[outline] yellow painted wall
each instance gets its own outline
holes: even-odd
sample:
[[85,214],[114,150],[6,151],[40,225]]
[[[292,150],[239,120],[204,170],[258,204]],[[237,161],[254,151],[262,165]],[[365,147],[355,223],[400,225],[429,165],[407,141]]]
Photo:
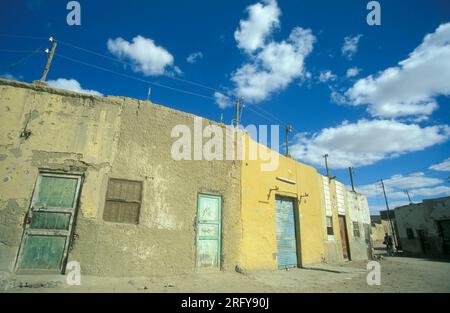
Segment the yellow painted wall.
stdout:
[[[249,270],[268,269],[277,269],[276,216],[275,195],[291,197],[298,200],[298,210],[300,238],[297,242],[299,246],[300,254],[299,261],[301,265],[320,263],[324,256],[324,221],[322,203],[322,189],[317,171],[312,167],[300,163],[290,158],[279,155],[279,166],[275,171],[261,171],[261,164],[269,162],[259,159],[250,161],[248,150],[251,142],[256,143],[246,135],[246,143],[245,147],[246,153],[245,159],[242,163],[241,182],[241,211],[243,232],[240,250],[240,262],[243,267]],[[292,184],[281,181],[277,177],[288,179],[297,182]],[[257,144],[258,147],[265,147]]]

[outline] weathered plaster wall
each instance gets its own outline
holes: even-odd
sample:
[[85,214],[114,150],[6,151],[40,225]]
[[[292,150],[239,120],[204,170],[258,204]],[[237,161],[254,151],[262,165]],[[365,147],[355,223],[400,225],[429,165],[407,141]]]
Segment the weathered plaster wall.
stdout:
[[371,226],[372,232],[372,236],[373,244],[375,248],[378,248],[383,246],[384,236],[386,232],[387,234],[387,229],[388,229],[387,225],[380,223],[373,223]]
[[[344,261],[339,222],[338,215],[339,217],[336,190],[336,184],[335,179],[328,179],[328,177],[321,176],[324,183],[328,183],[329,187],[330,198],[331,206],[331,212],[327,212],[325,215],[331,215],[333,224],[333,235],[327,235],[326,222],[325,222],[323,231],[325,235],[324,237],[325,257],[325,261],[333,263],[339,263]],[[325,211],[325,201],[322,195],[323,207],[324,213]],[[324,192],[324,189],[321,190]]]
[[[340,231],[339,219],[339,215],[345,216],[350,253],[350,260],[366,260],[368,257],[367,253],[368,245],[364,228],[364,224],[370,225],[370,215],[367,198],[363,195],[345,190],[344,185],[335,179],[329,179],[325,176],[321,176],[322,196],[322,204],[324,219],[324,235],[325,262],[339,263],[344,261],[343,254],[342,239]],[[325,216],[332,216],[333,224],[333,235],[327,235],[326,223]],[[360,229],[360,237],[355,237],[353,230],[353,222],[358,222]],[[330,207],[327,209],[325,192],[327,184],[329,191]],[[338,203],[337,189],[343,190],[343,196],[341,204]]]
[[[299,163],[292,159],[279,155],[279,167],[273,171],[261,171],[261,164],[267,162],[260,159],[250,160],[246,152],[246,159],[242,163],[242,208],[242,223],[244,230],[240,251],[241,257],[241,266],[249,270],[268,269],[277,269],[276,216],[275,196],[280,195],[296,199],[298,204],[298,228],[301,233],[297,242],[298,246],[300,264],[304,265],[321,262],[324,254],[323,245],[323,218],[321,198],[321,191],[317,173],[315,169],[306,165]],[[295,184],[280,181],[277,177],[292,180]],[[247,136],[245,140],[252,140]]]
[[[195,267],[195,223],[198,192],[223,196],[222,219],[222,267],[226,270],[234,268],[238,261],[238,248],[241,236],[240,197],[240,163],[233,161],[173,161],[169,150],[176,139],[170,137],[172,126],[185,123],[192,131],[195,116],[150,103],[122,97],[98,97],[51,89],[46,87],[0,80],[0,260],[0,270],[12,271],[23,231],[22,223],[28,208],[39,169],[83,172],[85,177],[80,200],[80,208],[75,230],[76,236],[68,259],[81,262],[82,272],[90,274],[121,276],[126,275],[153,275],[193,271]],[[112,177],[143,181],[143,197],[139,225],[134,225],[105,222],[102,218],[108,179]],[[28,139],[18,137],[25,126],[32,133]],[[204,120],[203,125],[207,125],[210,121]]]
[[[360,194],[351,191],[347,191],[347,203],[349,211],[350,225],[349,231],[352,235],[350,243],[350,247],[352,258],[352,260],[368,260],[368,249],[370,249],[370,242],[365,238],[370,238],[370,234],[366,234],[366,230],[364,225],[370,225],[370,213],[366,197]],[[358,223],[360,236],[356,237],[354,234],[354,229],[355,227],[354,222]]]
[[[439,255],[443,254],[443,244],[438,225],[438,220],[446,220],[450,219],[450,197],[436,199],[424,200],[422,203],[418,203],[395,208],[395,215],[398,228],[398,232],[400,239],[403,251],[413,254],[424,254],[419,236],[417,230],[424,230],[426,235],[426,243],[427,249],[426,253],[430,255]],[[414,239],[408,239],[407,234],[407,228],[411,228],[414,235]]]

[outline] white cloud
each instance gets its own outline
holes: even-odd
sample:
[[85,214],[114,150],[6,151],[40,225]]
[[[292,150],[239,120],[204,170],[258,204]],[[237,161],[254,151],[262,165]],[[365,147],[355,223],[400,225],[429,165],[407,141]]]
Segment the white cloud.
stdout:
[[447,159],[440,163],[436,164],[430,166],[429,169],[437,171],[442,171],[449,172],[450,170],[450,158],[447,158]]
[[[431,189],[436,190],[441,190],[443,188],[435,189],[436,185],[444,183],[442,179],[424,176],[426,175],[422,172],[418,172],[407,175],[402,175],[400,174],[394,175],[389,178],[384,180],[385,189],[390,198],[396,199],[405,197],[405,190],[408,190],[411,196],[429,195]],[[382,194],[381,184],[379,182],[371,184],[363,185],[357,187],[358,191],[369,197],[377,196]]]
[[240,27],[235,31],[234,36],[238,44],[238,47],[249,53],[253,52],[264,45],[266,37],[271,34],[273,30],[279,26],[279,17],[281,13],[275,0],[267,0],[262,3],[257,3],[246,8],[249,16],[247,20],[240,20]]
[[400,62],[398,66],[388,68],[374,76],[371,75],[356,82],[346,93],[352,105],[368,105],[368,110],[373,116],[388,117],[393,118],[402,116],[429,115],[439,107],[435,98],[439,96],[450,96],[450,22],[439,26],[434,33],[426,35],[422,43],[404,60]]
[[446,186],[435,186],[437,187],[429,188],[423,188],[415,189],[410,191],[410,195],[413,197],[419,196],[422,197],[434,197],[440,195],[450,195],[450,187]]
[[312,30],[295,27],[292,31],[288,39],[280,42],[271,42],[264,46],[262,50],[252,58],[251,62],[247,63],[232,73],[232,80],[236,85],[236,92],[238,96],[242,96],[249,102],[259,102],[265,100],[274,92],[284,89],[296,78],[304,76],[304,59],[311,53],[315,39],[311,31]]
[[349,68],[346,73],[346,77],[349,78],[354,77],[358,75],[359,75],[360,71],[360,69],[356,67],[351,67],[353,68]]
[[[418,201],[423,199],[432,197],[450,195],[450,187],[441,184],[446,183],[441,179],[432,177],[428,177],[422,172],[418,172],[407,175],[394,175],[389,178],[384,180],[385,189],[391,209],[404,205],[409,203],[406,192],[406,189],[413,201]],[[379,209],[384,210],[385,208],[383,191],[380,182],[370,184],[362,185],[356,187],[357,191],[367,196],[371,204],[370,207],[373,209]]]
[[337,79],[337,76],[334,74],[333,74],[331,70],[328,70],[320,72],[319,79],[320,82],[324,83],[329,81],[333,81]]
[[[386,210],[386,206],[384,202],[384,198],[382,201],[381,196],[379,197],[378,197],[377,201],[373,201],[372,199],[369,199],[369,206],[371,215],[378,215],[381,213],[378,211],[382,211]],[[404,194],[404,198],[402,200],[390,201],[389,199],[389,204],[390,210],[394,210],[395,208],[409,204],[406,194]]]
[[47,84],[51,87],[59,89],[63,89],[81,93],[90,94],[100,96],[104,95],[99,92],[94,90],[91,90],[83,89],[80,84],[77,80],[73,79],[58,78],[57,80],[51,80],[47,81]]
[[330,100],[335,103],[341,105],[347,103],[347,99],[346,98],[341,92],[337,90],[333,87],[331,89]]
[[198,61],[203,58],[203,55],[201,51],[196,51],[198,52],[191,53],[187,58],[187,62],[191,64],[193,64],[197,62]]
[[[156,45],[152,39],[142,37],[139,35],[132,39],[131,43],[121,38],[112,39],[108,39],[107,46],[109,51],[120,59],[128,59],[133,64],[132,69],[136,72],[141,72],[147,76],[153,75],[153,76],[165,74],[167,69],[174,66],[174,57],[165,48]],[[179,68],[174,68],[175,72],[179,71]]]
[[2,78],[4,78],[10,80],[17,80],[15,81],[20,80],[17,77],[9,73],[5,73],[1,75],[0,76]]
[[246,53],[249,60],[231,74],[231,79],[235,86],[234,94],[243,98],[250,103],[254,103],[266,100],[273,93],[285,89],[295,78],[307,78],[308,73],[304,66],[304,60],[311,52],[316,39],[310,30],[294,26],[287,40],[277,41],[267,39],[279,25],[279,18],[281,12],[275,0],[266,0],[247,7],[249,15],[248,20],[241,20],[239,27],[234,34],[238,47]]
[[358,50],[358,45],[362,35],[360,34],[357,35],[353,36],[348,36],[344,38],[344,43],[341,49],[341,54],[350,60],[351,60],[353,56]]
[[383,159],[397,157],[408,152],[419,151],[434,145],[445,142],[450,136],[450,127],[445,125],[423,127],[413,124],[407,124],[391,120],[363,120],[352,123],[345,122],[336,127],[326,128],[311,136],[304,134],[297,134],[294,139],[294,143],[290,148],[292,155],[299,160],[319,166],[323,166],[323,154],[330,154],[329,165],[333,168],[345,168],[349,166],[355,167],[373,164]]
[[218,106],[222,109],[233,106],[233,104],[229,97],[219,92],[215,92],[214,95],[215,101]]

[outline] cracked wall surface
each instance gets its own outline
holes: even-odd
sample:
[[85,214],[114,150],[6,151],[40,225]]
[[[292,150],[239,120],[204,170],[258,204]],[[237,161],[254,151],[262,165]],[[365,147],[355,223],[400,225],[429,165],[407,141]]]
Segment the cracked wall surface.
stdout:
[[[195,116],[143,101],[121,97],[101,97],[48,88],[44,86],[0,80],[0,271],[13,271],[23,231],[23,222],[28,209],[39,170],[73,173],[81,173],[85,176],[80,197],[80,204],[69,259],[79,261],[83,272],[87,274],[120,276],[133,275],[161,275],[195,271],[195,223],[198,192],[223,196],[222,221],[222,269],[232,270],[237,263],[242,229],[240,223],[240,161],[173,161],[170,151],[174,139],[170,135],[173,125],[184,124],[193,129]],[[108,178],[143,181],[143,195],[139,225],[104,222],[102,218]],[[203,119],[204,126],[211,122]]]
[[[398,235],[400,239],[402,250],[413,255],[425,255],[441,257],[445,255],[443,238],[438,222],[450,219],[450,197],[444,197],[435,199],[426,199],[419,203],[415,203],[395,208],[395,219],[398,226]],[[418,230],[422,230],[424,233],[423,241],[419,238]],[[407,235],[407,229],[410,229],[413,234],[412,239]]]

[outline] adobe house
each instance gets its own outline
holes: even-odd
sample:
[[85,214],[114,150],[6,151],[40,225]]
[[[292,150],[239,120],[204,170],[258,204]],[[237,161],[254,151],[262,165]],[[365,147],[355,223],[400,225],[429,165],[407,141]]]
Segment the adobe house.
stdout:
[[403,251],[409,254],[418,255],[422,255],[442,257],[450,257],[450,197],[443,197],[434,199],[426,199],[419,203],[413,203],[395,208],[395,215],[398,228],[398,233]]
[[324,222],[321,198],[320,177],[315,168],[298,162],[291,158],[279,155],[279,167],[274,171],[261,171],[261,158],[254,160],[246,158],[242,163],[241,183],[242,187],[241,198],[242,222],[244,229],[240,254],[240,264],[248,270],[271,269],[281,269],[308,265],[322,262],[324,255],[323,236]]
[[[186,125],[193,131],[195,116],[148,102],[122,97],[101,97],[49,88],[44,85],[16,82],[0,79],[0,271],[13,272],[63,272],[66,261],[79,261],[84,274],[119,276],[176,274],[206,268],[233,270],[238,261],[238,249],[241,238],[240,193],[240,161],[172,160],[171,148],[175,139],[170,136],[174,125]],[[211,125],[224,126],[203,119],[203,126]]]
[[323,199],[324,216],[326,225],[324,241],[325,253],[325,260],[328,262],[341,262],[355,260],[366,260],[372,256],[372,245],[370,225],[370,216],[367,198],[363,195],[353,191],[348,191],[342,183],[333,178],[329,178],[325,176],[321,176]]
[[349,208],[350,230],[351,234],[350,249],[353,260],[364,260],[371,259],[373,255],[373,245],[371,236],[370,213],[367,197],[355,191],[347,191],[346,200]]
[[[62,273],[68,261],[79,261],[83,274],[113,276],[146,276],[178,274],[200,270],[234,270],[238,266],[248,270],[285,268],[364,258],[365,237],[364,230],[365,216],[364,197],[358,195],[349,206],[344,185],[322,176],[312,167],[283,156],[252,140],[248,134],[239,131],[231,136],[234,158],[215,159],[195,158],[196,144],[189,140],[187,158],[176,158],[173,154],[182,138],[177,137],[182,130],[201,138],[213,128],[223,130],[225,139],[219,150],[229,152],[229,134],[225,126],[196,116],[144,101],[122,97],[102,97],[49,88],[45,85],[16,82],[0,79],[0,238],[0,271],[12,273]],[[276,166],[270,170],[262,170],[269,162],[260,156],[252,159],[250,151],[255,145],[276,157]],[[238,151],[246,153],[239,159]]]
[[[366,197],[357,193],[347,191],[342,183],[319,174],[316,169],[291,158],[279,155],[279,167],[274,171],[261,171],[261,159],[246,159],[242,162],[241,185],[241,202],[243,234],[240,255],[240,265],[249,270],[270,269],[280,269],[306,266],[323,262],[340,262],[352,260],[367,260],[371,254],[370,223],[369,210]],[[248,142],[254,141],[248,136]],[[246,144],[248,149],[252,144]]]

